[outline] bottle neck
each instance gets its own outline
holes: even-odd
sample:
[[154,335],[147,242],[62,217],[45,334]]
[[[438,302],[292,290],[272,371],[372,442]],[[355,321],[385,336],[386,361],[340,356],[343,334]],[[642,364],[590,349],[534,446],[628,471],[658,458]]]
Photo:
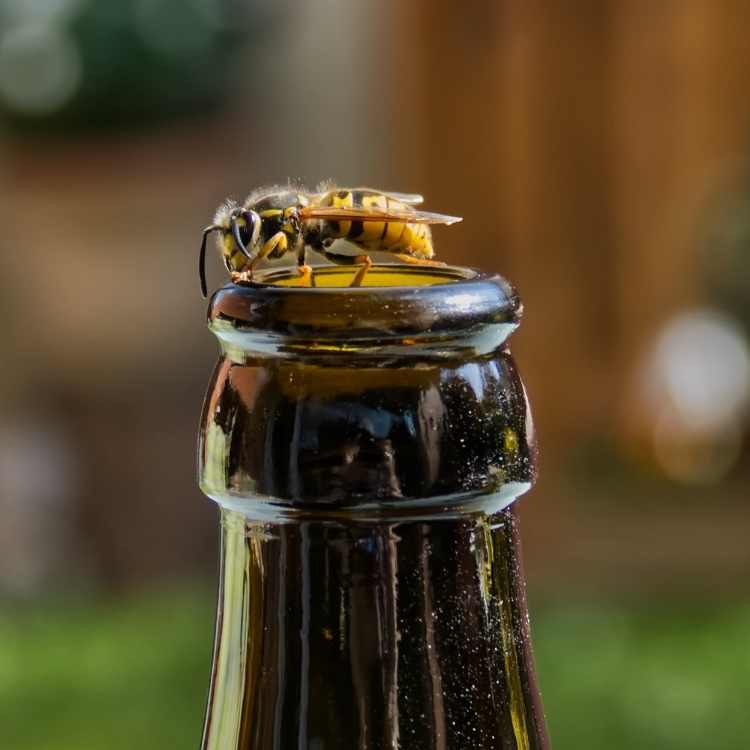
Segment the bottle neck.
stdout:
[[515,514],[512,506],[491,516],[479,512],[461,517],[392,522],[303,520],[276,524],[249,520],[241,512],[222,509],[222,563],[214,659],[202,750],[393,750],[397,748],[443,750],[498,748],[546,748],[548,744],[533,665]]

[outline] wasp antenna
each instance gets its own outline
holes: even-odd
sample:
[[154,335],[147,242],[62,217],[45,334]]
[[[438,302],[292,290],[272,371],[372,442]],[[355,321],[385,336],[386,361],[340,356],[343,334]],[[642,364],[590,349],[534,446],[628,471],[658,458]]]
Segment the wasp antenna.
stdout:
[[245,245],[242,241],[240,234],[240,230],[239,225],[236,218],[232,218],[230,224],[233,237],[238,247],[245,256],[249,259],[251,259],[251,256]]
[[205,259],[207,240],[209,234],[221,228],[215,224],[207,227],[203,230],[203,234],[199,257],[199,275],[202,295],[204,299],[207,297],[207,286],[205,268]]

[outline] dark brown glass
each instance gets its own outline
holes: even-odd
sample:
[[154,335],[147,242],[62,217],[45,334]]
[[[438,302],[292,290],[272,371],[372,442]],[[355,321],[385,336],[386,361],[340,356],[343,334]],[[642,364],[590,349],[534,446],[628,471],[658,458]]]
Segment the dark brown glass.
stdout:
[[456,268],[428,270],[381,265],[368,274],[369,287],[345,288],[348,270],[321,271],[316,289],[294,288],[283,274],[269,275],[264,284],[225,287],[213,297],[208,318],[223,348],[205,402],[199,446],[199,471],[202,490],[220,505],[222,518],[222,564],[214,659],[203,750],[325,750],[545,748],[548,743],[532,660],[514,500],[533,484],[535,466],[533,434],[526,396],[506,341],[520,320],[520,300],[502,278]]

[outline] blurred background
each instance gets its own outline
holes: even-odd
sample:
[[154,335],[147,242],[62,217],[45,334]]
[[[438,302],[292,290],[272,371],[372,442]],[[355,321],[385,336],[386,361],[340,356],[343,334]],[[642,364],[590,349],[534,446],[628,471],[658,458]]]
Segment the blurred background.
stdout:
[[[207,329],[195,271],[200,231],[225,196],[241,198],[254,186],[298,178],[313,186],[321,179],[425,193],[428,208],[465,216],[463,225],[434,231],[442,259],[501,272],[518,285],[527,314],[512,343],[533,402],[543,462],[538,486],[520,504],[537,662],[554,748],[741,748],[750,742],[750,515],[747,508],[750,473],[750,96],[749,4],[742,0],[562,2],[407,0],[396,2],[233,0],[0,0],[0,310],[5,327],[0,407],[0,742],[8,750],[194,747],[199,740],[210,659],[217,556],[217,511],[196,489],[194,451],[200,404],[218,349]],[[213,255],[208,269],[213,288],[224,282],[225,273]]]

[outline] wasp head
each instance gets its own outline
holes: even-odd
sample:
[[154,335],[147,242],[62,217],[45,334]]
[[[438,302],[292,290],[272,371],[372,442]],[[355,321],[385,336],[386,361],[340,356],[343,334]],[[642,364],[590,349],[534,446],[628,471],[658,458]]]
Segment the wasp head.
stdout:
[[202,296],[207,297],[207,288],[205,272],[205,255],[208,235],[214,232],[220,232],[221,242],[230,254],[233,249],[232,244],[250,260],[259,242],[262,219],[255,211],[235,206],[222,206],[217,213],[214,223],[204,229],[199,258],[199,274]]

